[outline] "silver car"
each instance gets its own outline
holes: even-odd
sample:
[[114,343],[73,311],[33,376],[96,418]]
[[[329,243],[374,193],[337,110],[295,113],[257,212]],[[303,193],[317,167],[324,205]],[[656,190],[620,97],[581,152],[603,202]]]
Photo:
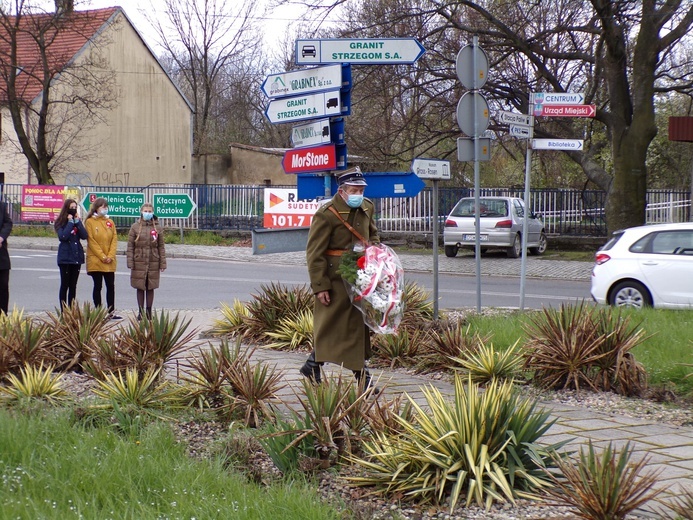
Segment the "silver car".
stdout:
[[[505,248],[509,258],[516,258],[520,256],[522,251],[522,231],[525,205],[523,199],[511,197],[479,197],[480,217],[480,241],[482,253],[491,248]],[[476,237],[475,229],[474,206],[475,202],[473,197],[460,199],[447,218],[444,229],[444,247],[446,256],[455,257],[460,247],[474,249]],[[530,212],[529,217],[529,230],[527,244],[530,253],[538,255],[543,254],[547,247],[547,240],[543,223],[538,215]]]

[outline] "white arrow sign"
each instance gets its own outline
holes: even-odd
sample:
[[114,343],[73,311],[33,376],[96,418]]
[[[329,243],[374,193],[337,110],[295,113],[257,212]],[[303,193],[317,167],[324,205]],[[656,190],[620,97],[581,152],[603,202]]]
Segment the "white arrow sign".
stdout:
[[311,94],[296,97],[275,99],[270,102],[265,112],[266,116],[273,123],[279,123],[311,119],[327,116],[339,116],[341,112],[340,94],[338,90],[323,93]]
[[528,126],[533,126],[533,121],[532,116],[513,112],[505,111],[500,111],[500,121],[503,123],[508,124]]
[[585,99],[584,93],[533,93],[533,103],[538,104],[583,104]]
[[532,148],[536,150],[569,150],[578,151],[583,149],[583,140],[571,139],[532,139]]
[[342,65],[327,66],[269,75],[264,81],[261,86],[263,93],[270,98],[276,98],[338,89],[342,87]]
[[426,179],[450,179],[450,161],[416,158],[412,163],[411,169],[419,178]]
[[293,147],[297,148],[329,143],[331,142],[330,125],[329,119],[322,119],[317,121],[295,126],[292,128],[291,139]]
[[360,64],[411,64],[417,61],[425,51],[424,47],[414,38],[382,38],[380,39],[334,39],[312,40],[296,40],[295,53],[295,64],[345,63]]
[[515,125],[511,124],[509,127],[509,131],[510,135],[520,138],[531,138],[533,133],[533,127],[521,125]]

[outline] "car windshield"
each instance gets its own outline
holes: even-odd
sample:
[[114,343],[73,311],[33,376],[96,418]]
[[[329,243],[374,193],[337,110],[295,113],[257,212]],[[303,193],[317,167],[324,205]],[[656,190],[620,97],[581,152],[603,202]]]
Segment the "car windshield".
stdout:
[[[504,217],[508,215],[507,205],[505,200],[499,199],[480,199],[479,203],[480,213],[480,217]],[[457,217],[467,217],[474,216],[474,199],[461,199],[452,211],[450,216]]]

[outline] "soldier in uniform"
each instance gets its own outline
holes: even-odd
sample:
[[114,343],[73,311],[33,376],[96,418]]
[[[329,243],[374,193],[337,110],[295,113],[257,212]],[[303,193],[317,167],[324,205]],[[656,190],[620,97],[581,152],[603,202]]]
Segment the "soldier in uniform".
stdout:
[[316,211],[311,224],[307,245],[307,263],[312,291],[315,295],[313,343],[314,349],[300,370],[301,374],[318,384],[321,379],[321,365],[325,362],[335,363],[353,371],[358,382],[364,375],[364,388],[370,388],[370,376],[364,361],[370,357],[370,346],[369,331],[364,322],[361,312],[352,305],[343,280],[337,272],[342,254],[357,244],[364,246],[380,242],[374,219],[374,203],[362,196],[367,184],[358,166],[345,172],[338,179],[339,189],[332,199]]

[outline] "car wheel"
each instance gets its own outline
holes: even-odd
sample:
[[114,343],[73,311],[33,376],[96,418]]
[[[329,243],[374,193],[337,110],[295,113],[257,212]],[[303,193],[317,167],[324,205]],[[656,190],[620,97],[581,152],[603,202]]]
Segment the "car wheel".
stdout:
[[447,246],[447,244],[444,248],[445,254],[446,256],[451,258],[456,256],[458,251],[458,250],[457,246]]
[[640,308],[652,306],[652,299],[650,294],[644,285],[636,281],[623,281],[616,285],[611,292],[609,303],[614,306]]
[[520,234],[519,233],[515,235],[513,243],[511,247],[507,248],[507,258],[518,258],[520,255],[522,246]]
[[546,251],[547,247],[547,238],[544,232],[541,232],[539,240],[539,245],[536,247],[532,247],[528,249],[532,255],[542,255]]

